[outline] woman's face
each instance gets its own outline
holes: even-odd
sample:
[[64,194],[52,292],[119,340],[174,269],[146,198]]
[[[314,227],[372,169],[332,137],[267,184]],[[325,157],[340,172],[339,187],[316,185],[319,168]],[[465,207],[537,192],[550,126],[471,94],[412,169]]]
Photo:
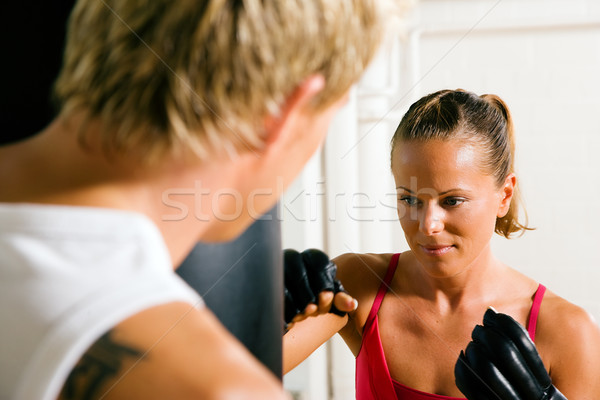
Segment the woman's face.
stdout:
[[397,190],[398,215],[409,246],[428,274],[435,277],[446,277],[455,276],[478,261],[484,262],[491,255],[489,243],[495,228],[496,218],[504,216],[508,210],[514,184],[514,174],[499,188],[494,177],[482,171],[480,159],[480,147],[457,140],[435,140],[427,142],[400,142],[393,153],[392,167]]

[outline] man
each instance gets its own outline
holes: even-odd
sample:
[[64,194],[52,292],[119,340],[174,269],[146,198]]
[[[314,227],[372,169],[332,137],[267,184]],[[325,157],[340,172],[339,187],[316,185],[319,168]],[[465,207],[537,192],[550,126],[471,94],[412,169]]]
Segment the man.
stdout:
[[44,131],[28,140],[0,148],[0,254],[0,398],[24,399],[87,398],[117,399],[216,398],[278,399],[286,397],[280,383],[225,331],[196,294],[172,272],[199,239],[217,241],[235,238],[259,215],[271,208],[324,138],[329,122],[373,55],[381,36],[382,14],[374,0],[332,1],[324,0],[280,1],[114,1],[80,0],[76,5],[69,23],[63,67],[56,84],[56,95],[62,111]]

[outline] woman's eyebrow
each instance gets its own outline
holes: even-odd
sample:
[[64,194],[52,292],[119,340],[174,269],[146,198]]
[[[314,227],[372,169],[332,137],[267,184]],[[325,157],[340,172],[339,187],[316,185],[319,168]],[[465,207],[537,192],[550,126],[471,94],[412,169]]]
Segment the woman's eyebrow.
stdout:
[[470,191],[466,189],[460,188],[453,188],[439,193],[440,196],[447,194],[451,192],[457,191],[469,193]]
[[410,193],[414,193],[413,191],[405,187],[401,186],[395,188],[398,189],[402,189]]
[[[455,188],[454,188],[438,193],[439,196],[442,196],[449,193],[456,191],[467,192],[467,193],[471,192],[467,189]],[[412,194],[415,192],[403,186],[399,186],[395,188],[398,189],[402,189]]]

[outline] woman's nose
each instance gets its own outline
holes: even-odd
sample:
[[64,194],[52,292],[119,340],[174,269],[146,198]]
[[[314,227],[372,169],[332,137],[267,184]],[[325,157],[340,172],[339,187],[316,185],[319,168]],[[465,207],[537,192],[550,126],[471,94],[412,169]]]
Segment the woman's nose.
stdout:
[[435,206],[429,206],[424,209],[419,223],[421,232],[429,236],[433,235],[442,231],[444,227],[443,220],[442,210]]

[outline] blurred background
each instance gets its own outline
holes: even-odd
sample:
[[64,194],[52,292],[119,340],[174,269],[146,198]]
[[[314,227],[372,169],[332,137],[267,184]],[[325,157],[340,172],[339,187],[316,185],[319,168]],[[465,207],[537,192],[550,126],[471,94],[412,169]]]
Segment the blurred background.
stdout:
[[[507,102],[514,118],[517,150],[516,158],[517,172],[530,223],[536,229],[519,238],[508,240],[496,236],[493,241],[494,251],[502,261],[544,284],[557,294],[584,308],[600,321],[600,212],[597,205],[600,197],[600,0],[422,0],[415,3],[402,27],[390,34],[378,57],[352,93],[351,100],[336,118],[326,143],[284,197],[280,205],[284,248],[303,249],[313,247],[324,249],[332,257],[348,252],[397,253],[408,249],[396,215],[394,184],[389,168],[389,142],[403,114],[412,103],[424,95],[445,88],[462,88],[479,94],[496,93]],[[354,358],[341,339],[336,337],[324,345],[302,364],[284,378],[285,387],[299,399],[354,399]]]

